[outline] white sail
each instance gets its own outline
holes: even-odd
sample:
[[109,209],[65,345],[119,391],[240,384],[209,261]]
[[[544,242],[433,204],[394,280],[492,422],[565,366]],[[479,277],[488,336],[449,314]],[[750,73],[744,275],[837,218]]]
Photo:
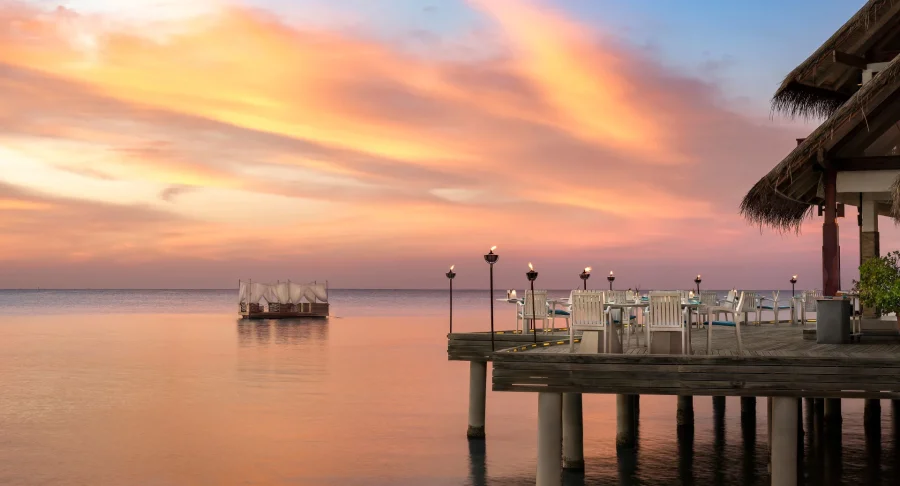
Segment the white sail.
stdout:
[[250,287],[249,282],[239,281],[239,304],[244,304],[250,302]]
[[327,289],[325,284],[318,283],[311,285],[311,288],[317,300],[321,302],[328,302]]
[[290,285],[290,298],[292,302],[296,304],[301,303],[307,289],[307,285],[291,282]]
[[291,302],[291,298],[289,286],[288,282],[278,282],[274,287],[274,292],[278,303],[283,304],[287,304]]

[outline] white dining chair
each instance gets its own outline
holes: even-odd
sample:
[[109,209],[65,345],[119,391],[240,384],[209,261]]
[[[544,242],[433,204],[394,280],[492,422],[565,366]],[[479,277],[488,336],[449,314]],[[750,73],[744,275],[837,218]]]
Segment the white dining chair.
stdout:
[[807,290],[802,293],[801,310],[801,325],[805,325],[807,322],[807,313],[817,313],[817,299],[822,296],[821,290]]
[[534,298],[532,301],[532,294],[531,290],[526,290],[525,296],[522,302],[518,304],[520,313],[519,317],[523,323],[522,329],[523,333],[532,332],[533,327],[529,327],[529,323],[534,326],[537,320],[542,321],[542,328],[545,330],[550,319],[547,301],[547,290],[538,290],[534,291]]
[[587,352],[594,347],[604,353],[608,352],[607,338],[600,345],[599,331],[606,332],[608,328],[608,314],[605,308],[605,295],[603,291],[587,290],[576,290],[571,293],[571,319],[569,328],[570,352],[574,352],[574,338],[576,330],[582,333],[582,342],[579,349]]
[[760,324],[761,306],[759,297],[756,292],[745,291],[741,293],[740,297],[736,306],[737,312],[742,313],[744,318],[744,323],[749,326],[749,314],[754,314],[755,323],[758,327]]
[[651,350],[653,332],[681,332],[682,352],[688,355],[689,345],[686,340],[687,335],[686,331],[685,314],[682,308],[682,300],[680,291],[652,291],[649,295],[649,311],[646,329],[646,342],[648,350]]
[[707,328],[707,345],[706,354],[710,355],[712,351],[712,333],[714,327],[733,327],[735,331],[735,335],[739,355],[743,355],[742,341],[740,331],[740,319],[737,318],[744,303],[747,293],[742,291],[738,301],[732,310],[720,310],[727,315],[731,314],[732,320],[713,320]]
[[[773,291],[772,298],[761,298],[761,304],[760,308],[763,310],[769,310],[773,311],[774,317],[774,325],[778,325],[780,321],[779,314],[780,310],[792,309],[790,304],[781,304],[779,300],[780,295],[780,291]],[[771,305],[765,304],[765,300],[771,302]]]

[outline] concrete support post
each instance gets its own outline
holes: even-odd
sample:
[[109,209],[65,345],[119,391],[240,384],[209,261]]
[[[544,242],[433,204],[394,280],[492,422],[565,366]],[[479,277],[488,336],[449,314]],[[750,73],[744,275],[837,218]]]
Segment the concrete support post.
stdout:
[[824,400],[824,421],[830,425],[840,424],[842,422],[841,399],[839,398],[828,398]]
[[538,426],[537,463],[536,486],[561,486],[562,480],[562,466],[561,462],[562,452],[562,393],[540,392],[538,396]]
[[678,396],[677,399],[676,424],[680,427],[693,425],[694,421],[693,396]]
[[581,393],[564,393],[562,399],[563,441],[563,468],[569,470],[584,470],[583,443],[583,402]]
[[772,397],[772,418],[774,423],[772,428],[771,469],[771,486],[796,486],[798,477],[797,473],[798,461],[797,450],[798,452],[797,415],[798,399],[793,397]]
[[864,412],[864,429],[868,430],[876,428],[880,430],[881,424],[881,404],[879,399],[865,399]]
[[467,437],[470,439],[485,439],[485,433],[486,384],[487,370],[487,363],[478,361],[470,361],[470,377],[469,400],[468,423]]
[[769,455],[768,466],[768,472],[771,473],[771,464],[773,444],[773,440],[772,433],[773,429],[772,402],[772,397],[767,397],[767,443]]
[[755,417],[756,411],[757,397],[741,397],[741,416],[747,415],[751,415]]
[[726,400],[724,396],[713,396],[712,399],[713,407],[713,411],[714,415],[719,414],[724,416],[726,404]]
[[620,448],[629,448],[634,447],[636,440],[636,417],[635,413],[634,402],[631,395],[621,395],[616,395],[617,415],[617,423],[616,446]]

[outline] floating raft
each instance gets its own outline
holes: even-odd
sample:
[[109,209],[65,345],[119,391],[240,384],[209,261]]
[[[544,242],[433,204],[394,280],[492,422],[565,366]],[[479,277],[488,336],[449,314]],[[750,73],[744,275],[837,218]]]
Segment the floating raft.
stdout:
[[250,281],[239,281],[239,314],[244,319],[280,319],[304,317],[315,317],[324,318],[329,316],[329,310],[327,282],[323,284],[315,282],[304,284],[300,284],[289,281],[285,282],[269,283],[254,283]]

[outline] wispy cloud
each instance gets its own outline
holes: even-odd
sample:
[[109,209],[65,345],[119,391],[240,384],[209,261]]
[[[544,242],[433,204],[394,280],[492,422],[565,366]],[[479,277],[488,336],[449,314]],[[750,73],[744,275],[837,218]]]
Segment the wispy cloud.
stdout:
[[[653,58],[539,3],[507,0],[471,0],[470,5],[492,25],[490,57],[420,56],[367,37],[286,23],[273,12],[211,1],[198,10],[149,20],[118,16],[101,8],[42,10],[23,2],[0,2],[0,168],[9,173],[8,187],[45,199],[0,198],[0,211],[18,211],[15,220],[3,223],[22,237],[5,243],[7,254],[26,253],[48,265],[68,254],[96,259],[113,247],[124,261],[244,258],[233,271],[267,258],[313,258],[340,249],[342,256],[371,266],[411,251],[430,260],[475,250],[493,241],[515,242],[518,251],[586,257],[605,252],[626,260],[715,246],[748,248],[747,237],[756,233],[736,217],[736,204],[744,190],[788,149],[795,135],[729,111],[715,85],[666,70]],[[95,238],[84,225],[37,223],[81,218],[114,221]],[[55,246],[25,248],[28,232],[50,239],[67,238],[65,253]],[[629,257],[623,249],[640,247],[666,249]],[[403,273],[392,275],[397,285],[423,282]],[[122,250],[129,240],[137,251]]]

